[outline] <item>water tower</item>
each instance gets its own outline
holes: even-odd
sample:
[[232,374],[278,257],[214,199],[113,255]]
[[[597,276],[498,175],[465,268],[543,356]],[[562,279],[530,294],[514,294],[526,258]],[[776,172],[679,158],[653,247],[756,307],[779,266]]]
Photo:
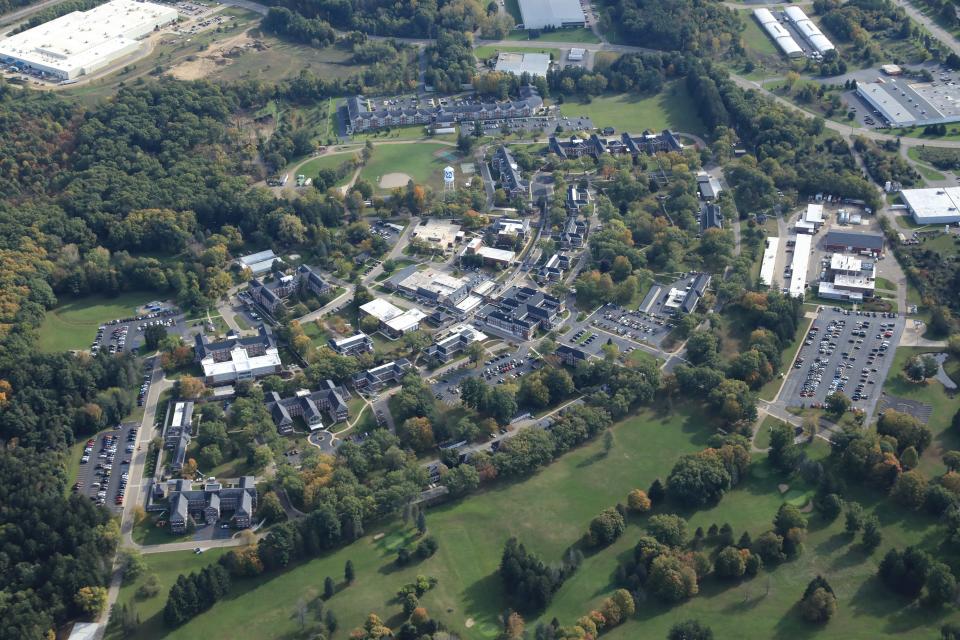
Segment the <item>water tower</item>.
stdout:
[[455,192],[455,171],[452,166],[448,166],[443,169],[444,189],[444,198],[448,194]]

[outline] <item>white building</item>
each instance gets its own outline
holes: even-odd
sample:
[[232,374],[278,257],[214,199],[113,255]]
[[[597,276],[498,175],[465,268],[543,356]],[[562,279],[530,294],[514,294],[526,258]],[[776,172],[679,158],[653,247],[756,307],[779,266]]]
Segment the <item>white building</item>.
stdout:
[[586,18],[579,0],[519,0],[519,6],[523,23],[523,28],[528,30],[548,28],[575,27],[583,27],[586,23]]
[[821,298],[859,302],[866,297],[873,297],[875,290],[876,266],[874,260],[866,260],[854,255],[836,253],[831,256],[829,267],[829,274],[825,274],[819,285],[818,293]]
[[793,297],[800,297],[804,295],[806,286],[807,272],[812,243],[812,235],[798,234],[795,242],[793,259],[791,265],[791,279],[789,289],[789,294]]
[[567,60],[570,62],[579,62],[583,61],[586,55],[586,48],[575,48],[570,49],[567,55]]
[[532,76],[541,77],[546,77],[548,71],[551,63],[550,55],[537,53],[499,52],[495,66],[495,71],[507,73],[519,76],[526,72]]
[[412,308],[393,318],[383,323],[385,332],[391,337],[397,338],[419,329],[420,323],[426,316],[424,312],[416,308]]
[[364,313],[375,318],[383,324],[403,314],[403,310],[384,299],[377,298],[360,306],[359,310]]
[[281,369],[281,360],[276,347],[270,347],[261,355],[251,356],[242,345],[237,345],[230,352],[230,359],[223,361],[217,361],[212,357],[204,358],[201,362],[207,384],[218,384],[229,383],[241,380],[251,380],[264,376],[279,373]]
[[236,260],[237,264],[243,269],[250,269],[255,276],[269,271],[277,257],[272,250],[266,250],[240,257]]
[[753,13],[756,20],[774,42],[787,57],[792,58],[798,58],[803,56],[803,50],[797,43],[787,30],[779,23],[769,9],[763,8],[757,8]]
[[130,0],[111,0],[88,11],[75,11],[0,41],[0,61],[20,67],[35,69],[60,80],[72,80],[99,70],[119,59],[136,51],[140,46],[139,40],[163,25],[176,21],[179,15],[174,7]]
[[933,224],[949,224],[960,223],[960,187],[907,189],[900,192],[902,198],[915,222],[920,225]]
[[803,11],[799,6],[789,6],[784,9],[784,13],[788,19],[796,29],[817,53],[822,54],[835,49],[834,45],[831,42]]
[[774,279],[774,273],[777,255],[780,245],[779,237],[768,237],[766,240],[766,245],[762,259],[760,274],[760,282],[767,286],[771,286]]

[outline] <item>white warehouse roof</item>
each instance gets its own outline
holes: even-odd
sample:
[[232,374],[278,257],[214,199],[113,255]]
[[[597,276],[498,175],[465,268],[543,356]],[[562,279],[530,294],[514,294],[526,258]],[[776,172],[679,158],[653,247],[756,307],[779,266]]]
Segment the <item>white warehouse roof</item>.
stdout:
[[836,49],[830,41],[805,13],[799,6],[789,6],[784,9],[784,13],[797,29],[816,51],[822,54],[827,51]]
[[586,21],[584,13],[579,0],[519,0],[519,6],[523,23],[524,29],[540,29],[546,27],[583,26]]
[[761,26],[786,56],[793,58],[802,56],[803,51],[790,34],[777,20],[769,10],[765,8],[759,8],[754,10],[754,15]]
[[91,73],[140,47],[138,40],[152,32],[155,28],[177,20],[179,14],[175,8],[152,3],[129,0],[112,0],[88,11],[75,11],[13,36],[0,42],[0,59],[42,71],[64,80]]
[[359,310],[375,318],[381,322],[385,323],[403,314],[403,310],[384,299],[376,298],[360,306]]
[[549,54],[533,53],[499,52],[495,67],[496,71],[518,75],[528,72],[531,76],[546,77],[551,62]]
[[762,259],[760,274],[760,280],[762,284],[769,286],[773,283],[776,258],[780,244],[780,237],[772,236],[766,238],[766,247]]
[[960,222],[960,187],[907,189],[901,190],[900,194],[917,224],[950,224]]
[[806,283],[807,270],[812,242],[812,235],[798,234],[795,242],[793,259],[791,265],[792,275],[789,290],[789,294],[793,297],[799,297],[804,294]]

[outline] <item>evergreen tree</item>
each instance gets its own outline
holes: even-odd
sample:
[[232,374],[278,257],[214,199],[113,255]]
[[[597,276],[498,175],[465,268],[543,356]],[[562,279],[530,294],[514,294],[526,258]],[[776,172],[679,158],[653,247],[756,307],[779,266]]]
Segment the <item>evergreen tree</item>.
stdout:
[[427,527],[426,518],[424,512],[420,511],[417,516],[417,529],[419,534],[422,535],[427,532]]
[[334,596],[335,592],[335,586],[333,578],[329,576],[327,576],[324,581],[324,599],[328,600]]
[[352,584],[355,578],[354,566],[351,559],[346,561],[344,572],[344,577],[347,584]]

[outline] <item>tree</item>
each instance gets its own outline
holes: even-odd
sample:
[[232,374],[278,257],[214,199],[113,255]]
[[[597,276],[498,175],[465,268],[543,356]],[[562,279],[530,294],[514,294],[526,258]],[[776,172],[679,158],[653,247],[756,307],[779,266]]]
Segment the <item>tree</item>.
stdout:
[[622,534],[625,529],[625,523],[622,515],[615,509],[610,508],[603,511],[590,522],[589,529],[589,541],[592,546],[602,547],[610,544],[614,541]]
[[285,513],[279,498],[276,493],[272,491],[268,491],[262,495],[257,508],[257,514],[258,518],[266,520],[268,524],[279,522],[285,517]]
[[918,453],[922,453],[932,440],[932,431],[911,414],[887,409],[877,422],[877,433],[883,436],[892,436],[896,441],[898,451],[902,451],[909,447],[914,447]]
[[893,489],[892,495],[899,503],[908,508],[914,510],[918,509],[923,506],[926,495],[927,486],[927,482],[919,469],[914,469],[900,475]]
[[605,454],[609,454],[609,452],[613,449],[614,443],[614,436],[612,430],[608,429],[604,433],[603,445]]
[[849,410],[852,404],[849,398],[844,393],[837,391],[828,395],[825,400],[825,406],[828,413],[835,417],[841,416]]
[[202,380],[193,376],[187,375],[183,375],[177,383],[179,396],[188,399],[196,399],[205,393],[206,388]]
[[694,619],[683,621],[672,626],[667,636],[667,640],[713,640],[714,636],[712,630],[707,626]]
[[455,497],[464,495],[474,490],[479,486],[480,480],[480,476],[475,467],[469,464],[463,464],[449,470],[442,476],[441,483],[448,488],[451,495]]
[[865,549],[869,551],[875,550],[882,543],[882,532],[879,521],[875,516],[871,516],[864,521],[862,543]]
[[742,577],[746,570],[746,559],[741,550],[731,546],[727,546],[717,556],[714,566],[714,570],[718,577],[730,579],[736,579]]
[[333,578],[329,576],[327,576],[324,581],[324,589],[323,596],[324,600],[328,600],[334,596],[335,592],[335,584]]
[[682,517],[672,514],[653,515],[647,523],[646,527],[649,534],[659,542],[668,546],[675,547],[680,547],[685,543],[687,534],[686,522]]
[[165,326],[161,325],[148,325],[144,330],[144,339],[147,350],[151,351],[155,351],[163,341],[165,341],[167,337],[167,331]]
[[807,520],[796,506],[788,503],[783,503],[779,509],[775,517],[773,522],[776,532],[780,535],[786,536],[791,529],[806,529],[807,525]]
[[628,495],[627,505],[630,510],[639,513],[644,513],[650,510],[651,506],[651,501],[645,492],[639,489],[633,489]]
[[656,478],[651,485],[647,492],[648,497],[653,505],[661,503],[666,496],[666,490],[663,483],[660,478]]
[[948,603],[953,602],[957,594],[957,582],[950,569],[947,565],[941,562],[934,562],[930,568],[926,578],[926,595],[923,602],[929,606],[938,607]]
[[327,609],[324,618],[325,625],[331,634],[335,632],[338,627],[338,622],[336,617],[334,613],[331,609]]
[[676,557],[669,555],[661,555],[652,560],[647,586],[652,593],[666,602],[676,603],[687,599],[698,593],[699,589],[697,576],[694,570]]
[[683,504],[690,506],[702,506],[717,501],[732,484],[732,479],[722,460],[715,450],[709,449],[697,454],[688,454],[681,457],[670,472],[667,482],[668,490],[672,498]]
[[941,305],[934,305],[931,312],[930,322],[928,326],[931,333],[937,337],[945,337],[952,331],[953,325],[953,320],[952,315],[949,309]]
[[84,586],[79,589],[76,594],[74,599],[77,606],[84,614],[93,619],[99,617],[107,603],[107,589],[100,586]]
[[839,516],[843,509],[844,503],[841,497],[835,493],[829,493],[819,500],[818,505],[821,515],[827,522],[832,522]]
[[785,422],[779,421],[770,430],[770,439],[769,460],[777,468],[785,472],[790,472],[796,469],[805,456],[802,449],[794,443],[794,433],[792,427]]
[[355,578],[355,573],[354,566],[352,560],[348,559],[345,564],[344,573],[344,579],[348,585],[353,583]]
[[772,531],[767,531],[759,536],[755,541],[753,551],[763,559],[765,563],[781,561],[786,557],[783,551],[783,538]]
[[425,514],[423,511],[420,511],[417,516],[417,521],[416,523],[418,534],[421,535],[425,534],[427,530],[427,524]]
[[825,623],[837,612],[837,599],[829,585],[818,575],[808,586],[805,594],[800,603],[800,613],[808,621],[814,623]]
[[913,355],[906,363],[904,367],[904,372],[910,380],[917,382],[923,382],[928,378],[935,376],[939,370],[939,363],[932,355]]
[[862,506],[856,502],[851,502],[846,505],[845,526],[846,533],[854,534],[863,528],[865,517]]
[[960,471],[960,451],[948,451],[942,456],[942,461],[949,471]]

